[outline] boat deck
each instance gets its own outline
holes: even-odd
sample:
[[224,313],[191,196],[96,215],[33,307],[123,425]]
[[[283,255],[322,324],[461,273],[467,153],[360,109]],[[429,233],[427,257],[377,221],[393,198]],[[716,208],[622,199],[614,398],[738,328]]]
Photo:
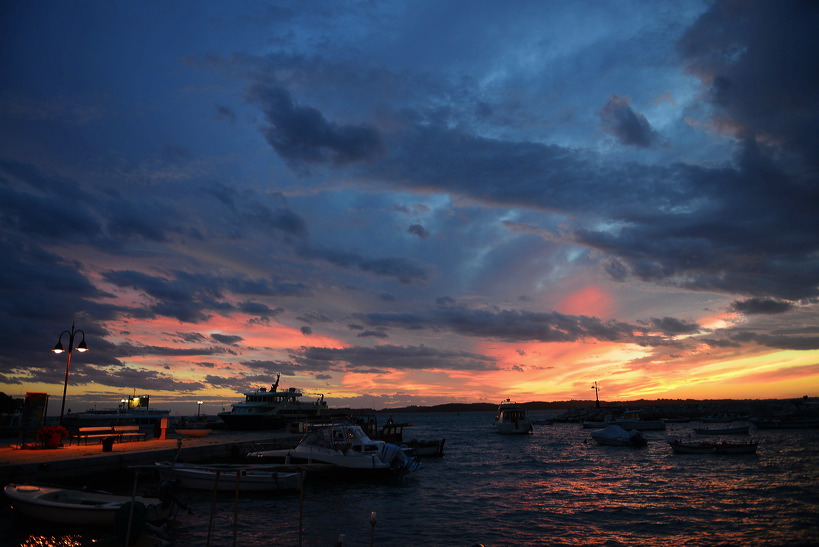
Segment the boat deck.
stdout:
[[0,484],[37,480],[41,481],[113,471],[141,465],[153,465],[155,461],[173,460],[179,451],[181,461],[198,462],[211,458],[228,457],[252,450],[255,445],[272,443],[295,444],[301,438],[283,431],[253,431],[249,432],[215,431],[211,435],[195,438],[189,438],[170,433],[167,438],[115,443],[110,452],[104,452],[102,443],[71,445],[53,449],[31,448],[21,449],[15,439],[0,440]]

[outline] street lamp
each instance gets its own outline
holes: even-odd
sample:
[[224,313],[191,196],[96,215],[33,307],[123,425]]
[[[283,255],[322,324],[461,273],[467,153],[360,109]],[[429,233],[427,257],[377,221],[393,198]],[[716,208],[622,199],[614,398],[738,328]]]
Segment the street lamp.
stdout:
[[593,386],[590,388],[595,390],[596,394],[596,399],[595,404],[596,408],[600,408],[599,395],[599,388],[597,382],[595,381]]
[[198,408],[197,409],[197,418],[199,418],[200,414],[201,406],[203,403],[203,401],[197,401]]
[[58,341],[52,351],[58,354],[66,351],[63,347],[61,341],[63,335],[68,334],[69,336],[67,355],[67,362],[66,366],[64,388],[60,416],[60,424],[62,425],[65,406],[66,393],[72,353],[75,348],[74,343],[75,335],[78,333],[82,334],[82,339],[76,347],[77,351],[82,352],[89,351],[86,344],[84,331],[79,329],[75,330],[73,322],[70,331],[66,330],[59,334]]

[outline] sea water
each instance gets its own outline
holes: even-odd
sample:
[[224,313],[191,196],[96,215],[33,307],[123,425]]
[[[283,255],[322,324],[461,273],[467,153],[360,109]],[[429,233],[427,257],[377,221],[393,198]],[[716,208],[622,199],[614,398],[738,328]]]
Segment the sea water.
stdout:
[[[598,446],[578,423],[536,426],[532,435],[506,436],[495,434],[491,412],[395,414],[393,420],[415,424],[404,429],[405,439],[446,439],[444,458],[423,460],[421,469],[399,481],[320,481],[307,479],[303,492],[242,494],[237,500],[229,493],[182,491],[179,496],[190,505],[190,512],[181,512],[167,529],[177,545],[194,546],[235,544],[239,546],[300,545],[392,546],[637,545],[819,545],[819,430],[751,431],[749,438],[760,441],[757,455],[674,455],[666,438],[694,436],[692,424],[669,424],[667,431],[643,432],[649,444],[642,448]],[[103,538],[93,531],[82,531],[53,536],[51,545],[99,545]],[[6,521],[4,528],[11,546],[25,543],[40,532]],[[529,415],[535,420],[554,414],[534,412]]]

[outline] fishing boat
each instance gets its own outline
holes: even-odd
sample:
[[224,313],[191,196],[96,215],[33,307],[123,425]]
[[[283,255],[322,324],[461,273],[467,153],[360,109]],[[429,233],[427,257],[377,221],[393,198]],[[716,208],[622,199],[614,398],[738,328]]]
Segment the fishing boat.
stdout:
[[662,420],[646,420],[642,418],[638,410],[628,410],[621,417],[608,420],[609,421],[585,421],[581,422],[582,427],[586,429],[599,429],[607,427],[611,425],[618,425],[627,430],[650,431],[660,431],[666,429],[666,423]]
[[533,432],[533,425],[527,417],[525,409],[508,398],[501,402],[498,408],[495,418],[495,422],[496,429],[499,434],[528,434]]
[[408,456],[421,457],[442,457],[444,452],[445,439],[427,440],[421,440],[413,439],[405,442],[403,432],[405,427],[413,425],[409,423],[394,423],[391,416],[378,433],[375,439],[398,445]]
[[231,491],[238,489],[243,492],[256,491],[276,491],[299,490],[301,482],[301,472],[283,472],[280,465],[261,465],[211,464],[203,465],[175,462],[156,462],[156,466],[162,479],[171,481],[181,488],[206,490]]
[[647,441],[639,431],[633,430],[629,431],[618,425],[611,425],[603,429],[592,432],[591,436],[599,445],[616,446],[622,446],[641,447],[646,445]]
[[694,428],[695,433],[707,435],[747,435],[750,429],[750,425],[745,426],[728,427],[714,428]]
[[675,454],[710,454],[715,452],[715,443],[709,442],[686,442],[679,439],[674,439],[668,441],[672,449]]
[[717,454],[753,454],[757,452],[758,442],[754,441],[739,443],[722,441],[715,444],[715,448],[714,449]]
[[675,454],[751,454],[756,453],[758,445],[757,441],[741,442],[733,442],[723,441],[715,443],[709,442],[688,442],[677,439],[668,441]]
[[106,493],[71,489],[53,486],[45,486],[25,484],[7,484],[4,489],[5,496],[9,499],[14,510],[27,517],[60,524],[97,525],[115,525],[118,511],[133,501],[135,507],[144,507],[145,519],[152,522],[167,519],[172,510],[172,504],[155,498],[123,496]]
[[255,451],[248,454],[248,460],[257,459],[283,464],[314,463],[329,464],[337,470],[362,472],[368,474],[396,474],[403,475],[418,469],[419,463],[417,459],[407,455],[395,444],[369,438],[360,425],[352,423],[333,423],[311,427],[295,448]]
[[819,418],[815,417],[782,417],[778,418],[754,418],[750,420],[757,429],[806,429],[819,428]]
[[230,411],[221,412],[217,415],[225,424],[226,428],[232,430],[276,430],[285,429],[291,422],[308,422],[324,415],[327,411],[327,405],[323,395],[316,401],[312,403],[302,402],[298,399],[304,394],[292,387],[284,391],[278,391],[279,375],[269,390],[262,386],[253,392],[244,393],[246,400],[233,404]]

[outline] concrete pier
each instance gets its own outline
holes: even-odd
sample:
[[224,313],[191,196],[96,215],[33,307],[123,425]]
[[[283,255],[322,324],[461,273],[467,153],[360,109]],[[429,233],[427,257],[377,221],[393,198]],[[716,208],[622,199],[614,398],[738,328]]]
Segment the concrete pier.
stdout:
[[152,465],[156,462],[172,460],[179,454],[180,461],[197,462],[240,455],[252,450],[257,444],[296,444],[301,436],[294,436],[286,432],[267,431],[247,432],[214,431],[205,437],[185,438],[178,435],[169,435],[167,439],[159,439],[114,443],[110,452],[104,452],[102,444],[98,441],[87,444],[64,446],[56,449],[20,448],[11,442],[0,445],[0,486],[12,482],[45,481],[110,472],[126,469],[131,466]]

